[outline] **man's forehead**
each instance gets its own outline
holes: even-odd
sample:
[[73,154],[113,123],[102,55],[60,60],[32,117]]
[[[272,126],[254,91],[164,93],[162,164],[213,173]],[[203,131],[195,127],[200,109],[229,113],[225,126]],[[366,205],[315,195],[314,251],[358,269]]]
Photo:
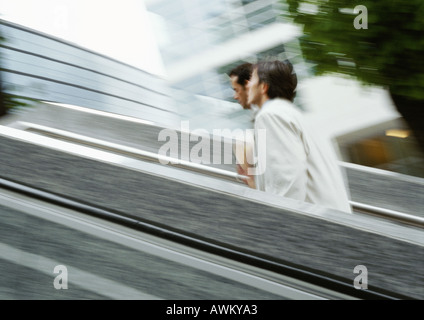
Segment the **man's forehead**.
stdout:
[[238,88],[241,89],[245,87],[241,85],[238,83],[238,76],[233,76],[229,77],[231,78],[231,83],[233,88],[236,89]]

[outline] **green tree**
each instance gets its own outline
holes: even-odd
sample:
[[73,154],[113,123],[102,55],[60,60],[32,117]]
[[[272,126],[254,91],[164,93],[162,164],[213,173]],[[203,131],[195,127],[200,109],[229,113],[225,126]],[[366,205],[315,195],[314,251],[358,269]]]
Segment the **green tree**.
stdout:
[[315,74],[320,75],[327,73],[341,73],[353,76],[363,83],[377,85],[387,88],[397,109],[411,128],[422,150],[424,149],[424,0],[387,0],[383,1],[371,0],[287,0],[290,16],[294,22],[303,26],[304,35],[299,39],[305,60],[312,63]]

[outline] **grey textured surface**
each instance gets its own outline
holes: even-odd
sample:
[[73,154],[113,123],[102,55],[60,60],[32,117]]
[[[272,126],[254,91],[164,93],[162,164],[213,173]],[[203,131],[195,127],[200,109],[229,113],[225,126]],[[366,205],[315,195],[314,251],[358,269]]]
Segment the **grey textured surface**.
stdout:
[[[43,103],[39,103],[26,111],[15,115],[10,115],[0,119],[0,125],[12,127],[18,127],[20,122],[27,122],[82,135],[88,137],[93,138],[158,154],[160,149],[166,142],[158,140],[159,134],[164,128],[160,126],[146,124],[97,115]],[[352,201],[424,217],[424,179],[397,174],[380,174],[376,169],[374,173],[362,166],[348,166],[344,168],[349,187]],[[212,154],[214,142],[210,141],[210,164],[205,165],[225,170],[235,173],[235,161],[232,157],[231,148],[226,144],[231,143],[229,139],[221,138],[221,164],[214,164]],[[176,127],[175,131],[179,139],[179,159],[189,160],[190,152],[199,140],[189,141],[189,135],[183,135]],[[226,159],[232,159],[232,163],[227,163]]]
[[417,177],[408,176],[400,174],[381,174],[375,173],[373,174],[368,171],[351,168],[346,169],[352,200],[375,206],[393,210],[418,216],[424,217],[424,179]]
[[[181,134],[181,125],[174,128],[167,128],[162,126],[151,124],[145,124],[138,122],[136,118],[132,121],[94,114],[66,108],[51,104],[41,103],[37,103],[30,108],[17,114],[12,114],[0,119],[0,125],[12,127],[18,127],[20,122],[27,122],[82,135],[88,137],[97,139],[141,150],[159,154],[161,147],[165,145],[169,140],[170,132],[175,133],[178,137],[178,154],[172,156],[184,160],[190,160],[190,153],[199,142],[203,141],[201,137],[197,137],[193,132],[194,128],[189,128],[191,133],[185,133]],[[232,157],[232,140],[225,137],[219,137],[215,142],[213,137],[208,136],[205,142],[210,145],[209,164],[205,165],[235,172],[235,163]],[[212,151],[215,143],[219,144],[219,150],[221,150],[221,160],[219,164],[214,164]],[[164,131],[163,136],[167,141],[159,141],[160,132],[167,129],[170,131]]]
[[365,265],[369,271],[369,285],[400,293],[412,297],[423,298],[424,268],[424,250],[421,244],[412,243],[388,236],[332,222],[309,215],[301,214],[248,199],[239,195],[235,196],[225,189],[220,192],[168,179],[152,174],[134,171],[4,138],[0,138],[0,176],[88,203],[119,211],[137,218],[158,224],[170,226],[176,229],[253,252],[280,261],[308,267],[326,274],[333,274],[352,283],[355,276],[352,269],[359,264]]
[[[109,293],[98,290],[100,284],[95,281],[105,279],[161,299],[284,299],[284,298],[217,275],[181,264],[90,235],[86,233],[0,205],[0,242],[23,252],[27,252],[56,263],[50,265],[50,269],[45,270],[45,266],[37,266],[37,259],[34,260],[34,269],[19,264],[19,260],[15,263],[3,260],[5,257],[0,258],[0,299],[110,299]],[[57,275],[53,272],[55,266],[60,264],[68,267],[68,290],[58,290],[54,288],[53,281]],[[86,273],[95,275],[93,283],[87,284],[88,288],[82,288],[72,280],[76,277],[72,270],[81,270]]]

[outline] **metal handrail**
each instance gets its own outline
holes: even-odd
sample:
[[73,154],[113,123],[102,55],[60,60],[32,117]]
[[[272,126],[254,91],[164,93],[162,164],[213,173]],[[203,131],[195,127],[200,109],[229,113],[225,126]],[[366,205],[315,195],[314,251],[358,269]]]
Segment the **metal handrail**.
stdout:
[[202,172],[239,182],[247,179],[247,177],[233,172],[189,161],[162,155],[156,153],[114,143],[62,130],[27,122],[18,122],[17,124],[21,127],[26,128],[23,130],[36,132],[47,135],[51,137],[57,137],[63,140],[70,140],[78,143],[97,147],[122,154],[129,154],[145,160],[156,162],[163,164],[189,169],[193,171]]
[[393,210],[389,209],[382,208],[369,205],[353,201],[349,201],[353,208],[367,213],[376,214],[383,217],[392,219],[397,220],[401,222],[405,222],[417,226],[424,227],[424,218],[419,216],[408,214]]
[[[106,150],[121,154],[125,154],[145,160],[173,166],[226,179],[235,182],[243,183],[248,177],[234,172],[213,167],[159,154],[102,140],[66,131],[45,126],[27,122],[17,122],[18,126],[31,133],[31,131],[57,138],[100,148]],[[353,201],[350,201],[351,207],[355,210],[372,214],[421,227],[424,227],[424,218],[417,216],[383,208],[369,205]]]
[[356,171],[360,171],[364,173],[368,173],[370,174],[393,178],[407,182],[410,182],[421,185],[424,185],[424,179],[420,177],[412,176],[397,172],[390,171],[382,169],[371,167],[366,166],[353,163],[343,162],[345,161],[339,161],[339,165],[344,168],[347,169],[351,169]]

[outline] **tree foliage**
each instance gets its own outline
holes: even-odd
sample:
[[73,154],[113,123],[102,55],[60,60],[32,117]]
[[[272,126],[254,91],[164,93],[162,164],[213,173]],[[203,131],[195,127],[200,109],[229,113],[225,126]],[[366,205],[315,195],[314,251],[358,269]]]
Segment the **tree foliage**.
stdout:
[[[304,35],[300,40],[303,53],[306,60],[316,64],[314,69],[317,75],[332,72],[348,74],[365,83],[380,85],[389,88],[391,93],[412,98],[416,100],[424,100],[424,0],[387,0],[383,1],[369,0],[354,1],[350,0],[312,0],[306,1],[288,0],[290,14],[295,22],[304,26]],[[358,21],[362,23],[367,22],[367,29],[355,29],[354,20],[365,12],[359,10],[355,12],[354,8],[359,5],[364,6],[367,10],[367,21]]]
[[[396,107],[412,130],[423,152],[424,149],[424,0],[362,0],[358,1],[350,0],[287,0],[290,17],[298,24],[303,26],[304,35],[299,39],[304,59],[314,65],[313,69],[316,75],[322,75],[326,73],[339,73],[351,75],[363,83],[381,86],[388,90]],[[355,19],[359,24],[354,25]]]

